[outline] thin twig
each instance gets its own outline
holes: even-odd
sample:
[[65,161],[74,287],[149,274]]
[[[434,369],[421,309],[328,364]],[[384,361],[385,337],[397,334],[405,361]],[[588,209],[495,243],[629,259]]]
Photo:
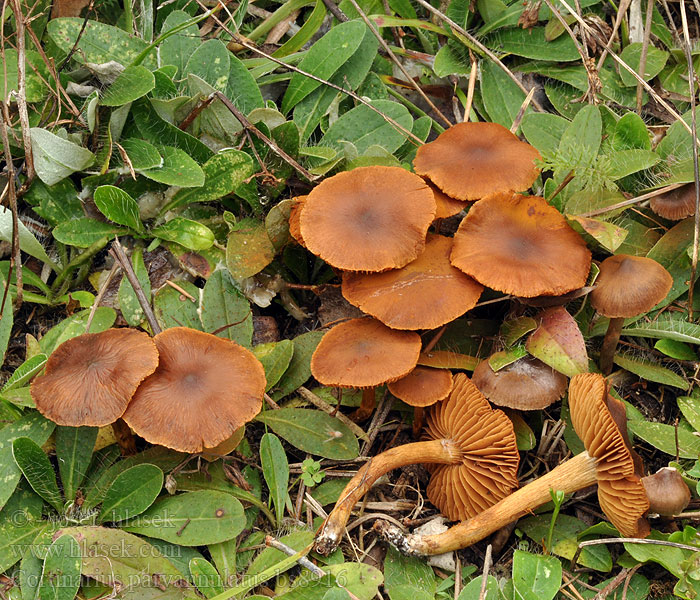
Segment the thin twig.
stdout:
[[700,551],[700,546],[694,546],[661,540],[638,538],[600,538],[602,539],[591,540],[580,542],[576,552],[571,560],[571,566],[575,565],[578,558],[581,552],[585,547],[604,544],[621,543],[628,543],[643,544],[665,546],[696,552]]
[[68,53],[65,58],[57,69],[58,72],[62,71],[64,67],[68,64],[74,53],[76,52],[89,20],[89,17],[93,10],[95,0],[91,0],[86,11],[84,19],[82,25],[75,42],[71,49]]
[[[282,552],[288,556],[294,556],[298,552],[269,535],[265,536],[265,542],[266,546],[271,547]],[[326,575],[324,571],[304,556],[302,556],[297,561],[299,565],[307,569],[318,577],[322,577]]]
[[97,309],[101,301],[104,296],[109,285],[120,268],[119,262],[115,260],[112,267],[100,288],[97,295],[94,300],[87,320],[85,330],[87,334],[90,330],[90,327]]
[[[698,144],[693,142],[693,158],[695,193],[694,234],[688,297],[688,321],[693,322],[693,304],[694,286],[697,270],[700,230],[700,174],[698,160]],[[697,140],[696,98],[695,93],[695,76],[690,39],[685,8],[685,0],[681,0],[680,4],[684,41],[683,45],[688,67],[691,108],[691,132],[692,140]]]
[[15,15],[16,33],[16,42],[18,58],[17,69],[17,76],[18,92],[16,98],[25,155],[25,166],[27,179],[23,187],[28,188],[34,178],[35,174],[30,134],[30,129],[26,96],[26,59],[25,36],[25,21],[21,10],[21,6],[19,0],[12,0],[12,8]]
[[629,569],[622,569],[601,591],[597,593],[593,600],[603,600],[623,582],[627,578],[630,573],[635,571],[642,565],[641,564]]
[[463,121],[468,122],[469,121],[473,100],[478,72],[478,62],[470,48],[469,52],[470,56],[471,68],[469,77],[466,102],[465,104]]
[[637,204],[657,196],[662,195],[686,185],[685,183],[677,183],[661,188],[633,198],[622,201],[618,203],[597,209],[584,213],[577,214],[576,216],[583,217],[591,217],[606,213],[615,210]]
[[485,555],[484,562],[480,592],[479,596],[479,600],[484,600],[487,592],[488,574],[491,566],[492,560],[492,545],[488,544]]
[[630,4],[631,0],[621,0],[618,9],[612,31],[610,37],[603,50],[596,67],[597,71],[600,72],[609,51],[611,47],[624,16]]
[[334,17],[340,22],[347,22],[349,19],[338,7],[333,0],[322,0],[324,4]]
[[[645,26],[639,66],[639,74],[642,79],[644,79],[646,69],[648,50],[650,41],[653,12],[653,8],[654,4],[653,0],[648,0],[647,4]],[[641,114],[643,95],[642,87],[638,81],[636,91],[636,110],[637,114]],[[691,87],[693,85],[691,79]]]
[[532,100],[534,96],[536,89],[534,86],[527,95],[521,106],[517,115],[512,124],[510,129],[511,133],[515,134],[520,126],[522,120],[526,111]]
[[151,306],[135,273],[132,265],[117,237],[115,237],[115,241],[110,250],[110,254],[118,261],[134,291],[154,335],[160,334],[161,330]]
[[306,400],[327,414],[332,415],[352,430],[355,435],[364,441],[369,442],[369,438],[366,432],[349,418],[340,412],[336,411],[336,407],[331,406],[315,394],[303,386],[301,386],[296,391]]
[[266,393],[264,395],[264,399],[265,401],[271,409],[275,410],[279,410],[280,406]]

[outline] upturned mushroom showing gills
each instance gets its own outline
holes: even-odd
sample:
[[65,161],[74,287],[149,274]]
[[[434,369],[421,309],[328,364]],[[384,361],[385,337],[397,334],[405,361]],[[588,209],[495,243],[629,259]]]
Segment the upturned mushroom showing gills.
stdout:
[[495,123],[470,122],[456,124],[441,134],[433,141],[418,148],[414,162],[415,172],[428,178],[449,197],[460,200],[478,200],[490,194],[526,190],[532,185],[540,172],[534,161],[540,159],[540,153],[532,146],[519,140],[517,136],[501,125]]
[[512,423],[502,411],[493,409],[471,381],[463,373],[454,377],[454,385],[448,398],[432,407],[428,414],[424,440],[389,449],[369,460],[350,481],[316,537],[316,550],[326,555],[337,547],[352,509],[380,476],[398,467],[420,463],[433,465],[432,477],[427,490],[428,499],[447,517],[454,520],[473,517],[508,495],[517,485],[517,471],[519,459]]
[[155,371],[158,364],[158,349],[149,334],[131,329],[109,329],[100,333],[82,335],[69,339],[56,348],[47,361],[45,374],[35,379],[31,386],[31,394],[39,412],[59,425],[68,426],[104,426],[113,423],[122,416],[141,382]]
[[591,254],[582,237],[569,226],[562,214],[540,197],[505,193],[491,196],[481,200],[472,207],[455,234],[451,258],[452,264],[488,288],[522,297],[549,296],[561,295],[585,285],[591,262]]
[[605,376],[611,372],[615,353],[625,318],[630,318],[647,312],[664,299],[673,285],[673,278],[662,265],[650,258],[619,254],[606,258],[600,265],[600,272],[596,281],[596,287],[590,294],[591,305],[602,315],[611,318],[601,347],[599,364],[601,371]]
[[158,369],[140,385],[123,418],[136,433],[150,442],[184,452],[199,452],[217,446],[260,412],[266,381],[263,366],[250,351],[231,341],[203,332],[183,327],[176,327],[164,331],[155,336],[154,340],[160,354]]
[[424,536],[405,534],[395,526],[380,522],[375,525],[384,538],[405,553],[415,555],[439,554],[469,546],[549,501],[551,489],[570,493],[597,483],[599,503],[603,511],[624,537],[646,537],[650,530],[644,515],[649,509],[649,503],[635,466],[635,456],[626,443],[625,436],[616,423],[616,415],[624,414],[624,404],[608,395],[605,379],[599,374],[577,374],[572,378],[569,389],[569,403],[572,422],[577,433],[584,443],[586,450],[475,516],[459,523],[441,534]]
[[299,219],[301,236],[308,250],[336,268],[351,271],[376,272],[399,268],[416,259],[423,250],[427,231],[436,214],[436,204],[433,192],[420,177],[398,167],[369,166],[339,173],[325,180],[312,190],[304,203]]
[[392,330],[374,318],[356,318],[335,326],[326,333],[312,355],[310,367],[312,374],[318,382],[324,385],[342,388],[363,388],[362,403],[354,417],[357,421],[366,419],[374,409],[375,405],[374,387],[402,378],[413,370],[417,363],[421,347],[420,336],[414,332]]
[[457,318],[475,306],[483,290],[483,286],[451,264],[450,255],[453,243],[451,238],[438,235],[428,235],[425,249],[419,257],[402,268],[378,273],[344,273],[342,279],[342,293],[346,300],[394,329],[434,329]]

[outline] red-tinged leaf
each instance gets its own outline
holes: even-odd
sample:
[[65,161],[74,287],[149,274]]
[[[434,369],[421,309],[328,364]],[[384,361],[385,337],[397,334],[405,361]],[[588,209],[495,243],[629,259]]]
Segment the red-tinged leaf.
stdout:
[[542,312],[539,316],[540,326],[529,337],[526,343],[526,348],[529,353],[556,370],[570,377],[578,373],[588,372],[588,358],[583,337],[575,320],[563,307],[553,307]]
[[598,219],[584,217],[573,215],[567,215],[567,218],[575,223],[574,230],[579,228],[591,236],[605,249],[614,253],[623,242],[628,234],[627,230],[611,223]]

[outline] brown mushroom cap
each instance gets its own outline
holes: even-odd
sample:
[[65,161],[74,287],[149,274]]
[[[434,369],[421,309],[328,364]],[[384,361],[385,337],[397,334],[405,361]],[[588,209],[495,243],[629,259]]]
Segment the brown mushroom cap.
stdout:
[[591,254],[581,236],[570,227],[563,216],[542,198],[508,193],[490,196],[476,203],[469,211],[455,235],[451,263],[486,286],[496,290],[524,297],[560,295],[583,286],[590,268]]
[[31,394],[39,412],[59,425],[68,426],[104,426],[112,423],[121,417],[142,380],[155,371],[158,364],[158,351],[152,338],[144,332],[131,329],[109,329],[100,333],[82,335],[69,339],[56,348],[47,361],[45,374],[36,378],[31,385]]
[[484,287],[450,264],[449,258],[453,239],[437,235],[429,235],[424,253],[403,268],[379,273],[344,273],[342,280],[342,294],[349,302],[395,329],[433,329],[453,320],[474,307]]
[[457,214],[468,207],[469,203],[465,201],[459,200],[452,198],[443,192],[429,180],[425,180],[425,182],[433,192],[436,203],[436,219],[443,219]]
[[640,478],[636,473],[633,457],[608,407],[608,402],[619,403],[607,394],[605,378],[598,374],[587,373],[575,375],[571,380],[569,390],[569,404],[572,423],[578,435],[583,442],[589,455],[596,459],[596,468],[598,480],[598,496],[601,507],[614,526],[626,537],[645,537],[649,532],[649,524],[643,516],[649,509],[649,503]]
[[671,220],[680,220],[695,214],[695,183],[690,183],[660,195],[656,196],[650,200],[650,207],[655,213],[664,218]]
[[665,268],[653,259],[622,254],[607,257],[600,265],[600,272],[596,281],[596,286],[590,295],[591,304],[600,314],[612,318],[628,318],[647,312],[664,299],[673,285],[673,278]]
[[291,236],[297,243],[303,247],[305,247],[305,243],[301,235],[300,224],[300,218],[303,207],[304,207],[307,196],[303,195],[304,196],[299,196],[294,199],[295,201],[291,208],[289,218],[289,232]]
[[519,455],[512,423],[501,410],[494,410],[472,382],[463,374],[456,374],[452,391],[447,399],[431,407],[426,422],[425,439],[448,439],[454,441],[461,449],[463,456],[460,464],[435,465],[427,490],[428,499],[450,520],[461,520],[471,518],[508,495],[518,486],[517,475]]
[[136,433],[150,442],[185,452],[197,452],[214,447],[225,440],[260,411],[266,382],[263,366],[250,351],[231,341],[189,328],[175,327],[164,331],[153,338],[160,354],[160,362],[156,371],[141,384],[123,417],[126,422]]
[[413,164],[417,174],[427,177],[449,196],[461,200],[477,200],[491,194],[512,191],[524,191],[530,187],[540,173],[533,161],[541,158],[539,152],[532,146],[520,140],[506,128],[496,123],[470,122],[456,124],[437,137],[434,141],[419,147]]
[[376,272],[401,267],[415,259],[423,251],[427,230],[435,217],[436,207],[433,193],[421,178],[399,167],[369,166],[340,173],[327,179],[313,189],[308,196],[300,218],[301,235],[308,249],[331,265],[344,270]]
[[566,392],[568,378],[534,357],[524,357],[494,372],[487,360],[482,361],[473,372],[472,380],[481,392],[494,404],[520,410],[537,410],[545,408],[560,399]]
[[672,516],[681,513],[688,505],[691,497],[689,488],[678,471],[672,467],[663,467],[654,474],[641,479],[650,504],[650,512],[656,513],[663,516]]
[[311,371],[316,380],[326,386],[368,388],[396,380],[408,374],[416,365],[420,353],[421,341],[417,333],[390,329],[378,320],[369,318],[360,318],[350,320],[335,326],[326,333],[311,357]]
[[439,401],[444,400],[449,394],[453,386],[453,378],[451,372],[446,369],[437,369],[429,367],[417,366],[408,375],[388,384],[388,389],[393,395],[409,405],[415,407],[424,407],[432,405]]

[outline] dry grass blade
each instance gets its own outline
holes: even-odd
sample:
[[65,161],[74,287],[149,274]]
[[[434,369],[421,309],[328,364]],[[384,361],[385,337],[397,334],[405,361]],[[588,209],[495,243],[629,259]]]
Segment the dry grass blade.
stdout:
[[[639,66],[639,76],[643,79],[646,69],[648,50],[650,41],[653,12],[654,3],[648,0],[647,5],[646,18],[644,30],[644,35]],[[643,92],[641,84],[638,81],[636,91],[636,110],[638,114],[641,114],[643,96]]]
[[583,213],[578,213],[577,216],[584,217],[591,217],[606,213],[616,209],[623,208],[634,205],[674,190],[686,185],[684,182],[667,186],[630,199],[625,200],[618,203]]

